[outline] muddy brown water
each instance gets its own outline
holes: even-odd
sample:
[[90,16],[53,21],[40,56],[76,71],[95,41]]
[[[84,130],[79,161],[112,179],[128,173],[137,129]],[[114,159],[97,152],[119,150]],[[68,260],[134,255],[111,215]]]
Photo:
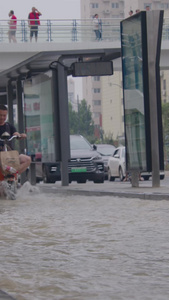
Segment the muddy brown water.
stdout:
[[68,300],[111,300],[129,300],[133,299],[142,300],[160,300],[169,299],[169,201],[151,201],[135,199],[128,199],[106,196],[99,197],[93,196],[71,196],[59,194],[41,194],[37,188],[33,188],[27,183],[20,190],[16,201],[0,199],[0,228],[1,232],[0,243],[0,289],[19,300],[57,299]]

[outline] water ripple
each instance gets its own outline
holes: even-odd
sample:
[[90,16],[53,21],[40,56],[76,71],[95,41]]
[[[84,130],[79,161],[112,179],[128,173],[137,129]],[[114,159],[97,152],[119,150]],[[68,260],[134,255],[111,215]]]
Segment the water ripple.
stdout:
[[98,197],[54,195],[43,195],[29,189],[23,196],[19,195],[17,201],[0,200],[1,253],[0,260],[0,283],[1,289],[13,296],[18,300],[59,299],[66,300],[71,299],[86,300],[124,300],[134,299],[141,300],[168,300],[169,294],[168,284],[169,276],[169,236],[168,223],[169,203],[165,201],[147,201],[135,199],[125,199],[114,197]]

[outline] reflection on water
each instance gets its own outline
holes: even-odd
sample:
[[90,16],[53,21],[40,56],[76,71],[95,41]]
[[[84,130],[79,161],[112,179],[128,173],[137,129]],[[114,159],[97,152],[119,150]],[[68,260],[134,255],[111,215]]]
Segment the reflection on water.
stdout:
[[118,300],[125,299],[151,299],[168,300],[169,294],[168,284],[169,280],[169,232],[168,228],[169,202],[165,201],[150,201],[134,199],[127,199],[107,197],[72,196],[40,194],[37,188],[32,188],[28,185],[20,190],[18,199],[14,201],[0,199],[1,250],[0,261],[0,286],[2,290],[12,295],[18,300],[26,299],[30,300],[41,299],[87,300],[91,299],[104,300],[113,299]]

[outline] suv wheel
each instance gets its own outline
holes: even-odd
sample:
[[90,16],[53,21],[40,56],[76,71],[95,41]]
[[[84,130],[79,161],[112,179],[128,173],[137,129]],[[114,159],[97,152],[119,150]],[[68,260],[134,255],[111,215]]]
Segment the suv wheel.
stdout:
[[150,176],[143,176],[144,180],[147,181],[149,180]]
[[44,166],[43,171],[43,182],[46,183],[55,183],[55,180],[49,178],[48,175],[47,170],[47,166]]
[[95,183],[104,183],[104,178],[103,178],[99,180],[100,179],[97,180],[92,181]]
[[111,176],[111,172],[109,168],[108,171],[108,181],[114,181],[115,179],[116,178]]
[[86,179],[81,179],[77,180],[77,183],[82,184],[86,183]]
[[123,181],[124,177],[122,168],[120,166],[119,169],[119,175],[120,181]]

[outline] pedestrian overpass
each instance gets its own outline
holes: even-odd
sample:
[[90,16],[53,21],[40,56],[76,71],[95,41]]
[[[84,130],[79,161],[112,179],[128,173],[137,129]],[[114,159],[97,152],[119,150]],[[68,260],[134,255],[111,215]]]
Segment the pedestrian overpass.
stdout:
[[[38,41],[36,44],[33,40],[30,44],[29,37],[29,29],[27,20],[17,20],[17,30],[16,32],[17,44],[9,44],[8,39],[8,20],[0,20],[0,72],[8,69],[28,59],[34,60],[36,55],[42,56],[42,52],[50,53],[53,56],[66,51],[74,51],[91,50],[92,52],[95,50],[114,49],[114,51],[119,52],[121,47],[120,42],[120,23],[121,19],[113,18],[109,19],[102,19],[101,24],[102,40],[99,41],[95,40],[95,36],[92,27],[92,19],[62,20],[41,20],[41,26],[39,26]],[[169,18],[164,18],[161,52],[161,61],[160,63],[161,69],[168,69],[169,31]],[[115,70],[121,69],[121,61],[120,59],[115,62],[114,66]]]

